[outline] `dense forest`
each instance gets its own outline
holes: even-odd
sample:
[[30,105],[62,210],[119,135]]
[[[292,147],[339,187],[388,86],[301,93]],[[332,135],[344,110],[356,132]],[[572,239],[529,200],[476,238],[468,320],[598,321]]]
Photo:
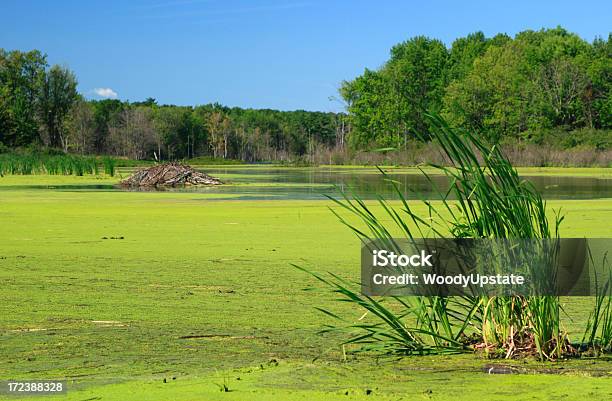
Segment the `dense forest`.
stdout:
[[341,155],[382,147],[405,149],[428,145],[418,143],[428,136],[428,122],[424,114],[429,111],[439,113],[454,125],[476,131],[492,142],[546,145],[561,149],[580,147],[590,152],[607,151],[611,143],[612,103],[610,88],[612,81],[612,51],[611,36],[590,43],[561,28],[521,32],[513,38],[501,33],[489,39],[480,31],[455,40],[448,49],[440,40],[419,36],[394,46],[387,62],[376,70],[366,69],[360,77],[341,83],[340,94],[346,103],[346,113],[242,109],[213,104],[194,106],[159,105],[154,98],[133,102],[110,99],[89,101],[77,92],[77,77],[66,66],[48,66],[45,54],[37,50],[27,52],[0,50],[0,152],[16,148],[28,150],[52,149],[79,154],[105,154],[138,159],[176,159],[206,156],[254,161],[275,160],[293,160],[325,154],[331,162],[347,162],[346,158],[332,158],[331,154]]
[[43,146],[81,154],[105,154],[128,157],[134,159],[177,159],[208,155],[218,158],[234,158],[246,161],[265,160],[286,160],[292,155],[303,155],[308,152],[314,152],[316,146],[334,147],[343,143],[346,115],[320,112],[263,110],[231,108],[213,104],[191,107],[160,105],[152,98],[139,102],[130,102],[113,99],[87,100],[76,91],[77,83],[75,75],[65,67],[47,65],[46,57],[38,50],[26,52],[0,50],[0,148],[39,148]]
[[[427,136],[428,122],[424,114],[428,111],[440,113],[453,125],[476,131],[493,142],[522,140],[533,141],[559,140],[567,146],[577,145],[566,140],[580,138],[600,148],[609,146],[610,132],[597,132],[610,129],[612,122],[612,44],[610,34],[606,40],[596,39],[591,44],[561,28],[546,30],[521,32],[512,38],[502,33],[488,39],[481,31],[453,41],[449,50],[441,41],[420,36],[394,46],[389,60],[377,71],[366,69],[363,75],[342,84],[341,93],[348,105],[352,127],[351,144],[361,147],[373,144],[400,147],[418,133]],[[573,130],[588,130],[588,135],[581,135]]]

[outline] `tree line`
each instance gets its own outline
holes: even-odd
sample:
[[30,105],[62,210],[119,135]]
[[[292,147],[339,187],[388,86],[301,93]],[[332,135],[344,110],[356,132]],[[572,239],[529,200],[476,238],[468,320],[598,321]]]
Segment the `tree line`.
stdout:
[[49,67],[46,61],[46,56],[36,50],[28,52],[13,51],[8,52],[0,48],[0,144],[7,146],[25,146],[37,141],[41,141],[53,147],[62,147],[66,140],[64,124],[78,96],[76,89],[77,83],[76,78],[72,72],[66,68],[58,65]]
[[232,108],[217,104],[194,106],[159,105],[153,97],[135,103],[113,99],[88,100],[78,93],[76,75],[64,66],[49,66],[45,55],[37,50],[27,52],[0,50],[0,149],[49,147],[80,154],[105,154],[140,159],[177,159],[204,156],[252,161],[269,160],[294,160],[301,157],[331,160],[335,153],[350,158],[355,151],[384,147],[407,149],[428,137],[429,124],[425,112],[439,113],[453,125],[478,132],[492,142],[561,143],[562,148],[585,144],[600,150],[609,149],[612,106],[610,87],[612,83],[612,36],[588,42],[562,28],[520,32],[513,38],[502,33],[488,39],[481,31],[455,40],[448,49],[440,40],[418,36],[392,47],[388,61],[377,70],[366,69],[362,75],[341,84],[339,92],[346,104],[347,113]]
[[[426,137],[430,125],[424,113],[433,111],[442,115],[453,125],[478,132],[494,142],[523,140],[539,141],[546,140],[547,135],[561,136],[574,130],[609,130],[612,123],[612,101],[610,88],[612,84],[612,35],[606,40],[599,38],[590,43],[559,27],[554,29],[520,31],[513,39],[504,33],[488,38],[480,31],[458,39],[448,49],[440,40],[419,36],[398,44],[391,49],[389,60],[378,70],[366,69],[362,75],[350,81],[343,82],[340,92],[347,105],[353,129],[350,142],[357,147],[376,145],[400,147],[418,134]],[[610,132],[606,131],[603,140],[609,142]]]
[[42,146],[79,154],[106,154],[139,159],[177,159],[204,156],[248,161],[269,160],[289,160],[313,153],[320,148],[342,147],[348,132],[347,115],[342,113],[232,108],[216,104],[194,106],[158,105],[153,97],[139,102],[120,101],[115,99],[89,100],[77,93],[77,79],[67,67],[47,65],[46,56],[37,50],[26,52],[0,50],[0,148],[34,148]]
[[205,156],[228,159],[238,159],[249,162],[264,160],[290,160],[313,152],[316,147],[333,147],[344,141],[343,126],[341,120],[347,117],[342,114],[301,111],[286,111],[231,108],[216,104],[207,104],[194,107],[188,106],[159,105],[152,97],[142,102],[123,102],[118,100],[78,101],[67,121],[70,150],[85,154],[109,154],[138,159],[178,159]]

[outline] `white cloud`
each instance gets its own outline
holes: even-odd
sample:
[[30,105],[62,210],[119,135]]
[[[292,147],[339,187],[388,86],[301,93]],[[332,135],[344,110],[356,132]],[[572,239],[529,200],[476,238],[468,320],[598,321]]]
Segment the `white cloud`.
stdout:
[[113,89],[109,88],[95,88],[93,91],[95,94],[101,97],[106,98],[114,99],[118,97],[118,94]]

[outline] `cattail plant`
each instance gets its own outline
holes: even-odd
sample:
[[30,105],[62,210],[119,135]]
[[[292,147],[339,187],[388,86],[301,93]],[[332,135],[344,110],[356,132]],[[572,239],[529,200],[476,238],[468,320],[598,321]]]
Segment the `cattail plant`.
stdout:
[[[366,315],[356,321],[338,315],[327,309],[320,309],[341,323],[326,327],[323,331],[347,330],[352,334],[344,344],[358,345],[357,351],[375,351],[397,355],[456,353],[480,350],[490,356],[512,357],[524,355],[534,355],[543,360],[554,360],[576,351],[560,325],[560,300],[558,296],[458,296],[448,297],[432,296],[376,298],[359,293],[355,285],[330,272],[329,276],[308,272],[332,288],[341,300],[366,311]],[[546,203],[531,183],[522,179],[498,147],[490,146],[473,133],[452,128],[439,116],[430,115],[431,139],[437,142],[442,152],[441,159],[447,161],[447,165],[428,165],[449,178],[450,188],[446,191],[438,190],[439,202],[420,199],[427,211],[425,216],[417,214],[394,180],[389,180],[396,190],[400,207],[395,207],[382,197],[377,200],[384,214],[379,217],[372,208],[358,197],[342,192],[341,199],[330,198],[341,208],[339,212],[332,209],[339,219],[363,240],[393,241],[392,232],[400,232],[407,239],[434,237],[521,239],[558,239],[562,216],[555,212],[552,223],[548,220]],[[591,324],[594,332],[603,334],[589,336],[591,342],[605,343],[610,337],[610,295],[602,297]],[[422,169],[431,186],[437,190],[434,180]],[[357,218],[362,224],[355,224],[342,211]]]

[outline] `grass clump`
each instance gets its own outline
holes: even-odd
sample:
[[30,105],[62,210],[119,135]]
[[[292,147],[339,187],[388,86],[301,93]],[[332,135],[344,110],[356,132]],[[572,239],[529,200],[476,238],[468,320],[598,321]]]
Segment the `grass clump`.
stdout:
[[115,162],[113,158],[109,157],[105,157],[101,160],[103,161],[105,175],[114,176],[115,174]]
[[612,274],[601,290],[596,284],[595,306],[590,314],[587,322],[581,344],[582,348],[596,355],[612,352]]
[[[359,351],[373,351],[397,355],[442,354],[481,351],[490,356],[508,358],[533,355],[542,360],[553,360],[578,353],[560,324],[561,305],[559,296],[488,296],[484,295],[444,297],[437,296],[376,298],[361,294],[353,284],[332,273],[328,276],[310,273],[332,288],[342,301],[353,304],[367,312],[356,322],[339,316],[328,309],[321,310],[341,323],[326,327],[323,331],[349,330],[352,336],[344,343],[357,345]],[[341,200],[332,199],[343,210],[358,218],[367,229],[363,229],[334,211],[341,221],[364,241],[371,238],[391,244],[398,229],[407,239],[439,237],[471,238],[532,239],[553,239],[559,237],[559,228],[564,218],[557,212],[551,225],[546,215],[546,203],[531,183],[522,179],[498,147],[491,147],[473,133],[453,129],[439,116],[431,115],[429,119],[432,127],[431,134],[440,147],[445,165],[429,165],[450,179],[449,191],[438,191],[441,203],[420,200],[427,210],[427,215],[417,214],[395,182],[391,180],[402,206],[398,209],[381,197],[377,201],[386,215],[379,218],[362,199],[344,194]],[[600,352],[609,352],[612,329],[610,292],[607,286],[598,296],[596,309],[592,315],[585,338],[587,345],[597,345]],[[437,187],[426,171],[421,169],[433,188]]]
[[[5,154],[0,154],[0,175],[33,175],[38,174],[61,175],[74,175],[78,176],[89,175],[98,175],[100,170],[99,167],[100,162],[96,157],[92,157],[73,155],[54,155],[38,154],[34,153],[30,154],[15,154],[7,153]],[[114,176],[115,171],[114,166],[115,160],[109,157],[101,159],[104,166],[105,174]]]

